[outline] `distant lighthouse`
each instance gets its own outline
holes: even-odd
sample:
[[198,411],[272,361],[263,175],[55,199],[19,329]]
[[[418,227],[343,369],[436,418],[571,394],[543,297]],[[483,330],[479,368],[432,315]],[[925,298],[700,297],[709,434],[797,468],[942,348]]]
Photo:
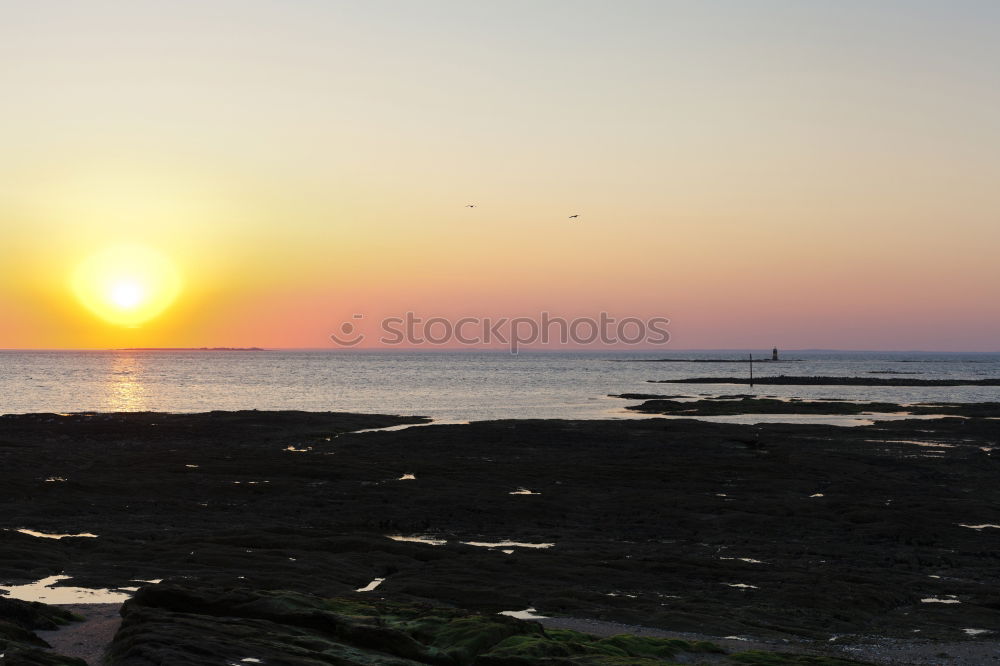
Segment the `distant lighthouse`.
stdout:
[[776,349],[776,347],[772,349],[772,355],[771,360],[773,361],[777,361],[779,360],[777,347]]

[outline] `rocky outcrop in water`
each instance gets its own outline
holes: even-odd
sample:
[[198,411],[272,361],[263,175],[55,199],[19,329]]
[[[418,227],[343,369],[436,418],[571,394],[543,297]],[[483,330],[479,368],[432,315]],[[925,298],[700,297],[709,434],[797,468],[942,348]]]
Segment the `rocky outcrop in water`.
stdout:
[[645,400],[641,404],[627,406],[630,410],[653,414],[689,416],[715,416],[757,414],[849,415],[857,415],[877,413],[895,413],[915,415],[938,415],[995,418],[1000,416],[1000,402],[970,403],[925,403],[904,405],[886,402],[855,402],[843,400],[814,400],[759,398],[751,396],[716,397],[699,400],[677,400],[670,397],[645,394],[622,394],[613,397],[634,400]]
[[701,377],[660,380],[647,380],[651,383],[725,384],[782,385],[820,385],[843,386],[933,386],[937,387],[952,386],[1000,386],[1000,379],[916,379],[896,377],[889,378],[881,377],[802,376],[779,376],[754,377],[751,382],[749,376],[735,377]]

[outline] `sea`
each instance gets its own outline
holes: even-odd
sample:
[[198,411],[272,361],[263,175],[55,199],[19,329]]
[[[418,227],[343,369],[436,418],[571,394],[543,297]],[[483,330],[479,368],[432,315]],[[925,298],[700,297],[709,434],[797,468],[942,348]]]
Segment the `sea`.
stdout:
[[[1000,401],[1000,387],[761,386],[751,389],[745,384],[655,384],[648,381],[688,377],[749,377],[749,354],[757,359],[770,358],[770,350],[655,351],[523,351],[515,355],[505,351],[397,351],[323,350],[203,351],[199,350],[29,351],[0,351],[0,414],[147,411],[188,413],[215,410],[301,410],[424,415],[439,423],[458,423],[478,420],[544,418],[576,419],[649,418],[625,409],[631,402],[610,394],[641,393],[697,397],[751,393],[760,396],[890,401],[895,403]],[[947,379],[1000,378],[1000,353],[861,352],[853,351],[781,351],[780,362],[754,362],[754,376],[805,375]],[[716,417],[711,420],[743,422],[779,421],[859,424],[867,421],[857,417],[816,417],[757,415],[744,417]],[[706,359],[730,360],[725,363],[698,363]]]

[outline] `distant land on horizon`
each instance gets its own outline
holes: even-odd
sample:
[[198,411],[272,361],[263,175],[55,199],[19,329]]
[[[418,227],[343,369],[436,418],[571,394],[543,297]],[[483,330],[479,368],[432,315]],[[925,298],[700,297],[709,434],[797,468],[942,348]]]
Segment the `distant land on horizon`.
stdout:
[[257,347],[130,347],[126,348],[115,348],[110,351],[271,351],[268,349]]

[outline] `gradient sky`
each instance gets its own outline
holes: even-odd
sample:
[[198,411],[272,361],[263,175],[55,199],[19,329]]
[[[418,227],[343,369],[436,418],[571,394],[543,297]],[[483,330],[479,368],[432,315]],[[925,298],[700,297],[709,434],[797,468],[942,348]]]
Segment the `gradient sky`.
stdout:
[[[0,309],[0,347],[232,346],[327,347],[329,333],[355,312],[374,320],[412,310],[427,316],[595,315],[670,317],[673,348],[752,347],[964,350],[999,350],[1000,146],[1000,3],[992,1],[624,0],[442,1],[0,1]],[[69,283],[75,267],[89,257],[121,242],[146,246],[171,257],[184,285],[170,309],[136,329],[108,324],[81,305]]]

